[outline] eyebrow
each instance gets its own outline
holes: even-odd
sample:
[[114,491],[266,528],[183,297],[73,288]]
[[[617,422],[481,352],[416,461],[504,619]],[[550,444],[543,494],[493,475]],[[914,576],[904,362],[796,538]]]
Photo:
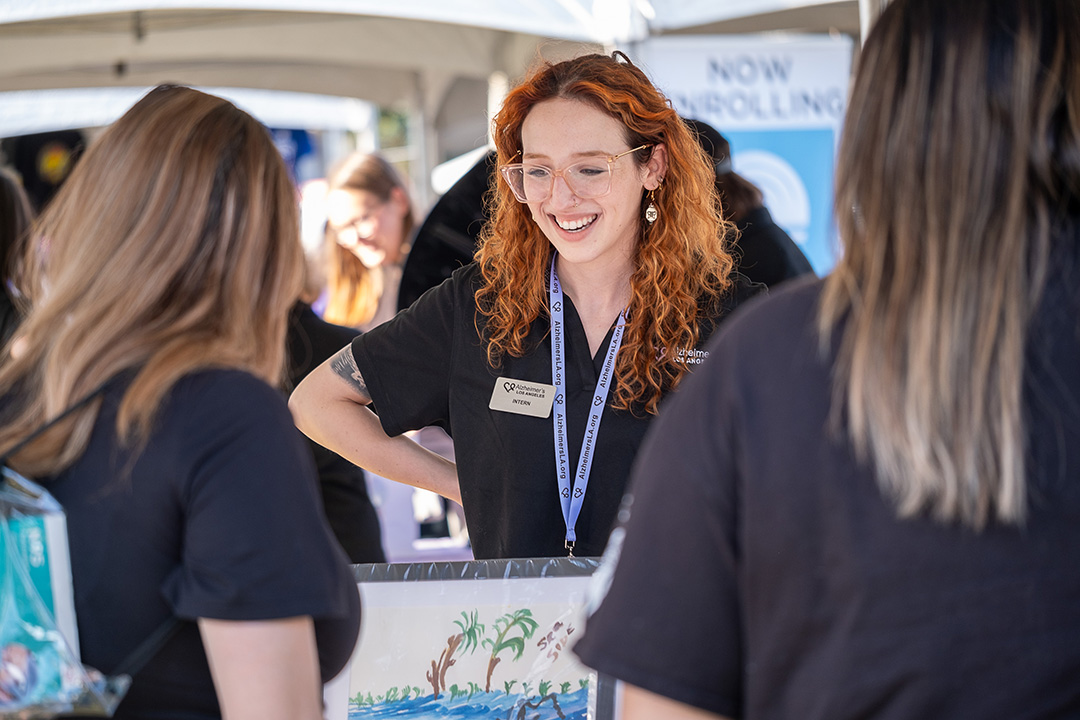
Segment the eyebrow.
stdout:
[[[598,150],[572,153],[570,158],[585,158],[601,156],[602,157],[609,157],[616,154],[608,151]],[[522,159],[543,160],[551,160],[548,156],[537,153],[523,153]]]

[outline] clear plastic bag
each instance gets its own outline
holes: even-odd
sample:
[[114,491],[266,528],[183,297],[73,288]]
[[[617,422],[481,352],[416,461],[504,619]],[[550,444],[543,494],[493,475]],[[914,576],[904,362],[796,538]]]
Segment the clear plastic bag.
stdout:
[[110,717],[131,684],[128,676],[107,677],[79,662],[65,519],[62,507],[45,489],[4,466],[0,486],[0,717],[18,719],[49,718],[64,713]]

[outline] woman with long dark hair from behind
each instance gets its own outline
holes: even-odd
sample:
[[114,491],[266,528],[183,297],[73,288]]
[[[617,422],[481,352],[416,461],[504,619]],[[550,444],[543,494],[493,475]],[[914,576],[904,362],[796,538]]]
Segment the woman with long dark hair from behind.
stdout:
[[666,409],[643,450],[631,489],[633,504],[610,588],[575,649],[587,664],[628,682],[624,718],[1055,718],[1080,716],[1080,308],[1080,4],[1072,0],[891,0],[863,47],[839,152],[836,209],[845,254],[824,282],[794,281],[728,324],[707,361]]
[[345,665],[355,641],[359,620],[358,596],[344,557],[321,515],[313,465],[279,394],[287,311],[300,290],[302,264],[295,190],[268,133],[258,122],[223,99],[178,86],[153,89],[105,132],[85,154],[36,227],[26,256],[25,281],[33,308],[20,329],[20,350],[0,367],[0,448],[7,449],[87,396],[93,396],[11,459],[16,470],[41,480],[66,509],[82,661],[108,674],[171,618],[179,619],[174,633],[135,676],[117,718],[321,718],[321,684]]
[[[312,438],[382,476],[432,490],[462,503],[476,558],[599,554],[613,525],[637,447],[659,405],[703,357],[700,347],[739,299],[726,244],[727,228],[717,210],[711,165],[683,122],[641,70],[616,52],[616,56],[589,55],[539,67],[508,95],[493,125],[500,169],[492,195],[492,220],[483,233],[475,261],[386,324],[363,335],[305,379],[289,400],[300,428]],[[453,435],[457,465],[424,452],[400,433],[437,424]],[[378,417],[365,407],[374,400]]]

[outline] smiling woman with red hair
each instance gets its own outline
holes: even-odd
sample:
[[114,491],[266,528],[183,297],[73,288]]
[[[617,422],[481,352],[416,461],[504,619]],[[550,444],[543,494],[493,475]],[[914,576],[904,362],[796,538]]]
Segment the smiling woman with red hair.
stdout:
[[[726,243],[728,227],[717,212],[711,165],[681,119],[638,67],[618,52],[543,64],[510,93],[493,124],[500,171],[490,192],[491,218],[473,262],[386,325],[363,336],[309,376],[290,401],[299,425],[309,436],[381,475],[462,500],[477,558],[599,554],[607,540],[638,444],[662,400],[703,356],[700,346],[739,299]],[[446,428],[454,437],[458,465],[435,458],[397,435],[432,423]],[[377,419],[365,406],[375,401]]]

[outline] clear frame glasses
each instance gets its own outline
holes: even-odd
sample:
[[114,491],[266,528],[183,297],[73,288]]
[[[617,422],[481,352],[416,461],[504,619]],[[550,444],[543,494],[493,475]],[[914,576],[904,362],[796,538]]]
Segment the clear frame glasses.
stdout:
[[328,228],[334,232],[336,236],[340,237],[344,232],[350,229],[354,231],[359,239],[367,239],[373,236],[375,231],[376,221],[374,214],[369,214],[364,216],[356,217],[340,226],[328,225]]
[[518,163],[503,166],[500,171],[518,201],[522,203],[541,202],[549,198],[553,189],[555,177],[562,177],[573,194],[582,199],[596,198],[607,194],[611,190],[612,166],[619,158],[651,146],[645,144],[612,156],[602,156],[578,162],[559,171],[538,164]]

